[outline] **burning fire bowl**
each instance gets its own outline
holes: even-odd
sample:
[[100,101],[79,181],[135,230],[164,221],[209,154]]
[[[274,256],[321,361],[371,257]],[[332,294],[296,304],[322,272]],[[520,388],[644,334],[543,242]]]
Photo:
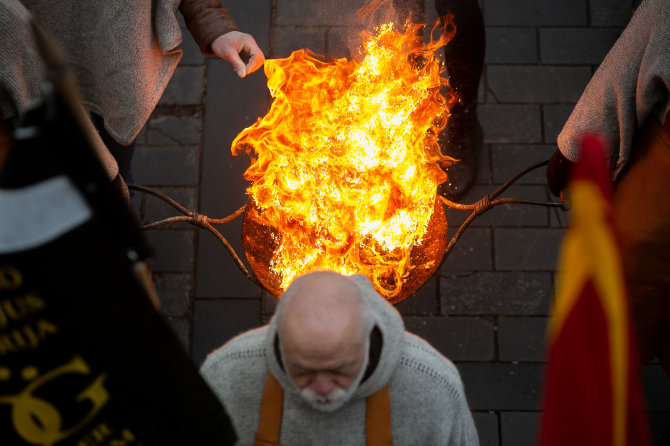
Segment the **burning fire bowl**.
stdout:
[[[458,204],[442,198],[436,199],[432,215],[420,244],[413,247],[409,254],[409,264],[401,280],[400,290],[395,283],[385,289],[376,288],[393,304],[399,303],[414,293],[434,274],[445,256],[449,254],[455,243],[474,219],[495,206],[502,204],[540,205],[546,207],[559,208],[565,211],[569,209],[569,202],[545,202],[522,199],[499,197],[506,189],[522,176],[531,171],[549,164],[547,160],[529,166],[513,176],[495,191],[472,204]],[[187,222],[209,231],[222,243],[245,276],[254,283],[263,287],[277,298],[281,293],[282,276],[271,269],[271,261],[274,252],[281,243],[281,233],[271,226],[260,222],[262,218],[252,200],[246,205],[227,217],[219,219],[211,218],[185,208],[163,193],[144,186],[130,184],[129,189],[148,193],[165,201],[185,215],[171,217],[142,226],[143,231],[178,222]],[[244,214],[242,226],[242,243],[248,263],[255,274],[251,275],[225,238],[213,225],[226,224],[242,214]],[[452,209],[472,212],[455,232],[451,239],[447,240],[447,221],[442,203]]]
[[[445,211],[440,201],[436,200],[433,214],[428,224],[427,230],[420,244],[413,247],[411,251],[407,269],[400,284],[392,284],[392,288],[401,287],[396,295],[392,290],[377,286],[378,291],[392,304],[398,303],[409,297],[421,287],[434,273],[440,264],[447,245],[447,221]],[[246,258],[257,279],[274,297],[279,297],[283,291],[280,287],[281,281],[280,275],[274,272],[270,265],[273,253],[277,248],[281,239],[281,235],[274,227],[259,222],[258,209],[251,200],[245,209],[242,227],[242,243]]]
[[[253,183],[247,190],[250,203],[225,219],[211,219],[179,207],[186,216],[144,226],[148,228],[176,221],[189,221],[216,234],[247,277],[277,297],[295,276],[319,268],[327,268],[347,274],[359,272],[369,277],[379,292],[391,303],[398,303],[416,292],[435,272],[455,242],[474,218],[497,204],[518,203],[563,206],[558,203],[545,203],[496,197],[520,176],[546,162],[531,166],[513,177],[497,190],[471,205],[461,205],[440,197],[435,199],[432,214],[428,220],[434,188],[445,179],[439,165],[452,159],[442,153],[437,137],[446,124],[448,108],[456,102],[456,96],[450,93],[445,97],[440,92],[449,84],[442,75],[444,68],[436,54],[454,35],[455,29],[446,24],[439,39],[426,45],[416,36],[422,25],[408,25],[402,34],[390,24],[379,27],[377,35],[363,33],[362,59],[324,61],[304,50],[295,51],[287,59],[267,59],[264,65],[268,87],[274,99],[268,113],[238,135],[231,145],[232,155],[248,154],[252,162],[243,177]],[[253,278],[227,241],[212,225],[226,223],[243,213],[242,244]],[[473,212],[448,241],[446,215],[442,205]]]

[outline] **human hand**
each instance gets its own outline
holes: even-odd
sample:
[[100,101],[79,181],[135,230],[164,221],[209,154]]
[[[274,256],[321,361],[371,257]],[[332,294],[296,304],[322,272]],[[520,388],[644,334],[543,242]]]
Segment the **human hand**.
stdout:
[[569,160],[558,150],[556,150],[547,165],[546,174],[547,183],[551,192],[555,196],[561,196],[561,193],[566,186],[572,169],[575,163]]
[[[231,31],[216,38],[210,45],[213,53],[219,57],[230,62],[239,77],[243,78],[248,74],[252,73],[263,65],[265,58],[261,49],[260,49],[252,36],[238,31]],[[249,59],[246,65],[242,59],[241,55],[248,55]]]

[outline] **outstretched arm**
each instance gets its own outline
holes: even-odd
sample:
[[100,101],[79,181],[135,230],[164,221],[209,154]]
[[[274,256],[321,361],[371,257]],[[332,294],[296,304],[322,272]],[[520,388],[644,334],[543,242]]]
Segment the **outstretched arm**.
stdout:
[[[242,78],[255,71],[263,65],[265,58],[263,53],[256,43],[252,36],[238,31],[232,31],[216,38],[211,44],[211,48],[214,54],[221,58],[230,62],[238,76]],[[246,64],[241,57],[248,57]]]
[[[242,77],[257,70],[263,63],[265,59],[263,53],[251,35],[239,32],[238,27],[226,8],[222,6],[219,0],[182,0],[179,7],[188,28],[202,52],[209,56],[217,56],[231,63],[237,74]],[[246,63],[242,60],[246,57],[250,58]]]

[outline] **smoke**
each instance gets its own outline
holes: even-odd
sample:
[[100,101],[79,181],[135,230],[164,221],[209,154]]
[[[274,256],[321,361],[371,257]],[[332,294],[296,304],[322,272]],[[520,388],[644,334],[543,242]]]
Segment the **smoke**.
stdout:
[[[424,23],[424,4],[423,0],[367,0],[355,14],[358,29],[371,33],[375,33],[375,28],[383,24],[394,23],[399,30],[403,29],[406,22],[417,23]],[[362,41],[360,33],[352,33],[346,36],[346,45],[352,58],[360,61],[362,57],[361,45]]]
[[365,28],[370,29],[383,23],[393,22],[398,23],[399,16],[398,16],[393,0],[369,0],[354,14],[360,23],[364,25]]

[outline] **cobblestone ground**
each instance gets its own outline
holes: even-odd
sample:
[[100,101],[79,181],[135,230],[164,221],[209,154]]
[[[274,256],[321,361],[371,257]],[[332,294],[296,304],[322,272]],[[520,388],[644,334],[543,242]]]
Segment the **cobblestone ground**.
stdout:
[[[409,330],[423,336],[459,366],[483,445],[517,446],[534,445],[539,416],[545,330],[550,311],[557,252],[567,217],[563,211],[524,206],[504,206],[475,219],[437,274],[413,296],[397,306]],[[487,49],[478,109],[485,142],[476,186],[461,202],[470,203],[499,186],[517,170],[553,154],[557,134],[593,72],[628,21],[632,10],[631,0],[484,0],[482,5],[486,26]],[[184,56],[155,113],[139,137],[135,171],[137,183],[157,188],[188,208],[219,219],[245,204],[243,172],[249,163],[248,158],[230,156],[232,138],[266,112],[269,103],[264,74],[258,73],[240,81],[226,62],[203,57],[185,31]],[[146,234],[154,250],[153,267],[155,281],[166,314],[196,365],[201,363],[207,353],[241,331],[264,324],[273,311],[275,302],[245,278],[212,234],[183,223],[150,231]],[[346,56],[346,39],[359,31],[352,18],[362,0],[231,0],[226,3],[242,30],[254,36],[269,58],[287,57],[293,50],[306,47],[331,57]],[[670,445],[670,383],[658,364],[652,363],[643,368],[647,402],[656,445]],[[542,200],[549,200],[543,169],[519,180],[505,196]],[[179,214],[174,209],[149,195],[137,193],[131,203],[144,223]],[[240,221],[219,228],[241,255]],[[448,210],[450,236],[465,218],[461,211]],[[432,0],[426,0],[426,16],[431,21],[436,17]]]

